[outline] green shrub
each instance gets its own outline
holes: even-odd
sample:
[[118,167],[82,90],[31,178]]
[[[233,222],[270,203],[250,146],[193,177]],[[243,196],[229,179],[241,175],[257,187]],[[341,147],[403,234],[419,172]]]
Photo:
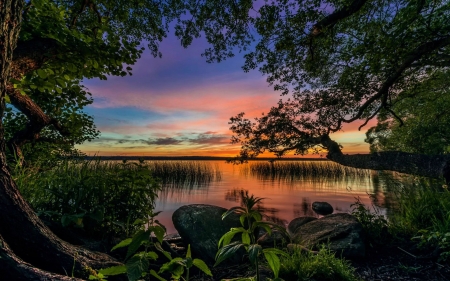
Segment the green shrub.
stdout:
[[411,236],[416,235],[419,230],[425,229],[433,231],[437,231],[443,233],[450,232],[450,223],[449,219],[450,209],[450,192],[441,185],[425,180],[416,179],[413,180],[391,183],[391,188],[396,200],[396,205],[391,208],[392,210],[389,216],[389,220],[391,224],[391,230],[396,233],[411,237]]
[[39,215],[58,223],[65,227],[72,227],[83,228],[88,235],[94,238],[101,238],[108,234],[123,235],[134,232],[136,227],[131,224],[136,220],[143,217],[152,212],[154,208],[154,202],[160,189],[159,183],[154,179],[145,163],[123,163],[97,160],[89,161],[63,160],[59,165],[48,170],[41,170],[37,167],[26,168],[16,167],[13,173],[15,179],[21,192]]
[[349,262],[343,259],[336,258],[334,253],[322,246],[322,247],[317,254],[297,249],[291,254],[287,256],[281,256],[280,258],[281,262],[280,275],[284,280],[299,281],[307,280],[336,281],[348,281],[359,280],[354,274],[354,268],[349,263]]
[[367,243],[371,246],[378,245],[382,243],[385,243],[388,238],[388,222],[384,215],[380,214],[379,210],[375,206],[373,212],[370,210],[361,202],[359,197],[357,197],[355,203],[351,205],[352,209],[352,214],[361,224],[364,230],[366,237]]

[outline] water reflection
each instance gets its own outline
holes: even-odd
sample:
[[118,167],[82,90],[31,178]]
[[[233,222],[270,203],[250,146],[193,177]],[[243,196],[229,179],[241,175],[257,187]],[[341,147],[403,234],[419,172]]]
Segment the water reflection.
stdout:
[[294,203],[293,205],[293,209],[294,217],[308,216],[312,216],[317,217],[317,216],[311,207],[312,203],[310,199],[306,197],[303,197],[301,203]]
[[[372,202],[368,194],[372,195],[377,205],[384,207],[386,203],[386,197],[381,178],[377,173],[365,170],[357,171],[346,170],[337,166],[333,172],[328,172],[324,168],[336,164],[320,161],[288,161],[292,164],[284,165],[281,160],[271,164],[264,160],[236,166],[219,161],[190,161],[194,162],[202,162],[202,165],[208,165],[215,173],[220,172],[220,176],[210,180],[195,184],[166,184],[160,193],[156,206],[156,211],[163,211],[159,217],[160,221],[166,225],[169,233],[175,231],[172,225],[171,216],[176,209],[187,204],[208,204],[231,208],[240,204],[240,191],[245,190],[257,197],[267,198],[259,206],[268,219],[282,223],[286,223],[296,217],[301,216],[315,216],[310,204],[315,201],[324,201],[330,203],[337,212],[346,212],[351,210],[350,205],[355,202],[355,198],[360,197],[362,202],[367,206],[371,206]],[[250,170],[261,162],[261,167],[272,166],[291,168],[273,172],[273,167],[269,174],[259,174]],[[302,173],[295,172],[292,168],[296,166],[309,167],[308,174],[304,168]],[[327,172],[328,176],[320,176],[319,171]],[[289,175],[287,171],[292,171],[293,175]]]

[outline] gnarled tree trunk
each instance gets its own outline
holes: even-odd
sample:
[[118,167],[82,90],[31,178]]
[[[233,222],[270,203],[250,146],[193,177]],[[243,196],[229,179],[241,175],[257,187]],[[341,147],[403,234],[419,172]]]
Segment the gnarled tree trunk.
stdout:
[[[78,272],[87,266],[98,268],[106,267],[119,264],[119,263],[106,254],[96,253],[71,245],[55,236],[41,221],[20,194],[14,181],[10,175],[6,160],[4,131],[2,122],[5,106],[6,85],[10,75],[10,68],[13,52],[16,45],[20,28],[21,17],[24,0],[1,0],[0,6],[0,129],[0,242],[4,242],[0,250],[0,267],[3,271],[7,268],[12,266],[11,271],[23,275],[24,280],[30,280],[25,277],[38,278],[39,274],[44,278],[35,280],[45,280],[45,274],[42,270],[34,269],[28,264],[24,264],[21,260],[29,263],[38,268],[63,275],[71,275],[72,269]],[[60,280],[49,277],[49,280]],[[20,279],[16,275],[13,280]]]

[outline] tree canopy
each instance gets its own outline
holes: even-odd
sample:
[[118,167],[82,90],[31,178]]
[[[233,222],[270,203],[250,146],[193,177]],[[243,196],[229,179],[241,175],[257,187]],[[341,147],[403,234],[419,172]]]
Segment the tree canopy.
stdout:
[[[400,100],[417,102],[420,95],[420,85],[432,84],[437,75],[448,76],[450,61],[450,3],[446,1],[402,0],[346,0],[266,1],[262,3],[245,0],[236,3],[228,0],[220,3],[214,1],[196,2],[188,7],[193,18],[182,21],[177,33],[187,44],[204,30],[211,46],[204,54],[208,61],[220,61],[231,56],[237,51],[245,51],[244,71],[259,69],[282,95],[288,95],[265,115],[252,120],[246,118],[243,112],[229,119],[233,133],[232,142],[242,144],[239,160],[254,157],[266,151],[282,156],[290,151],[300,154],[323,148],[328,151],[327,158],[352,167],[392,170],[434,177],[441,177],[448,172],[447,157],[421,157],[415,153],[401,152],[386,152],[369,155],[344,155],[339,144],[330,138],[331,134],[342,129],[343,124],[360,121],[363,127],[371,120],[383,114],[404,123],[400,114]],[[422,91],[422,95],[429,95]]]

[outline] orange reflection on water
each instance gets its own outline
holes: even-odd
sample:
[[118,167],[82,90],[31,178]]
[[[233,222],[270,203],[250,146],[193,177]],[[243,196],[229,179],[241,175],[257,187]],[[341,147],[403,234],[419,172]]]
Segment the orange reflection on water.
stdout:
[[[166,187],[160,192],[158,201],[156,205],[156,211],[164,211],[157,217],[167,228],[168,233],[176,232],[171,220],[172,213],[181,206],[189,204],[207,204],[230,208],[240,204],[239,190],[245,190],[257,197],[265,198],[260,206],[264,211],[265,215],[276,221],[287,223],[294,218],[301,216],[318,216],[310,209],[313,201],[324,201],[330,203],[336,212],[348,212],[352,209],[350,205],[354,203],[358,197],[367,206],[371,207],[371,200],[368,194],[374,194],[373,177],[375,172],[367,171],[357,176],[345,175],[338,177],[278,177],[272,174],[262,176],[251,172],[252,165],[263,161],[254,161],[247,164],[237,165],[228,164],[222,161],[204,161],[216,171],[220,171],[220,180],[189,187]],[[312,161],[298,161],[306,164]],[[331,163],[326,160],[321,163]],[[384,201],[380,197],[378,201]],[[383,197],[382,193],[377,195]]]

